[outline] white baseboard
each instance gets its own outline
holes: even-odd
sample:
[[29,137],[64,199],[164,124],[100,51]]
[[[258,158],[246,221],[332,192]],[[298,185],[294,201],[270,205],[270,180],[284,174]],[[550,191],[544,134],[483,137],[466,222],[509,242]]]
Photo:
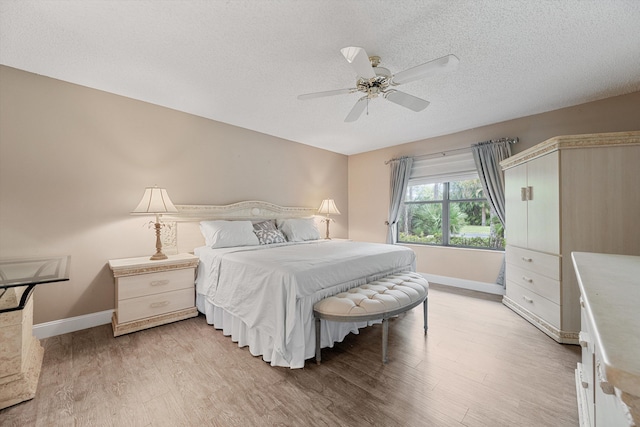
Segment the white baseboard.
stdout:
[[504,287],[496,284],[469,280],[426,273],[420,273],[427,281],[443,285],[466,289],[498,295],[504,295]]
[[111,323],[111,319],[113,310],[105,310],[107,311],[98,312],[85,315],[52,321],[33,325],[33,333],[36,338],[41,339],[64,334],[102,325]]

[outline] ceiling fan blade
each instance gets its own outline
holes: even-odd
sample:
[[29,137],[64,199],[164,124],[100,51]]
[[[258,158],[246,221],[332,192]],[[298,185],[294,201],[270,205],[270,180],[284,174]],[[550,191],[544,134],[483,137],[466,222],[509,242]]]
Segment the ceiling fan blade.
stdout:
[[319,92],[306,94],[301,95],[297,96],[297,99],[302,100],[307,100],[317,98],[337,95],[344,94],[349,94],[358,90],[355,88],[351,88],[347,89],[340,89],[336,90]]
[[390,101],[394,103],[409,109],[413,111],[418,112],[423,110],[429,105],[428,101],[422,99],[397,90],[393,90],[385,93],[384,97]]
[[360,98],[347,116],[344,121],[347,122],[353,122],[357,120],[361,115],[365,109],[367,104],[367,97],[365,96],[361,98]]
[[451,70],[456,68],[460,60],[454,55],[450,54],[400,72],[394,75],[391,80],[391,85],[398,85],[421,79],[429,75]]
[[367,79],[375,78],[376,76],[366,51],[360,47],[346,47],[341,50],[341,52],[348,62],[352,65],[358,76]]

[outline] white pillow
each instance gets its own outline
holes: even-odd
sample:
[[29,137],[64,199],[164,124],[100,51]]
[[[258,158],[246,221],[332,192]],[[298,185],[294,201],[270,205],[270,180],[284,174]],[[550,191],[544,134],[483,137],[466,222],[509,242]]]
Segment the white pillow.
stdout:
[[254,232],[253,224],[249,221],[231,221],[217,220],[215,221],[204,221],[200,222],[200,229],[205,239],[206,245],[212,248],[219,248],[241,246],[259,245],[259,241]]
[[287,219],[278,221],[278,227],[285,235],[288,241],[293,242],[299,241],[316,240],[320,238],[319,232],[313,218],[303,218],[299,219]]

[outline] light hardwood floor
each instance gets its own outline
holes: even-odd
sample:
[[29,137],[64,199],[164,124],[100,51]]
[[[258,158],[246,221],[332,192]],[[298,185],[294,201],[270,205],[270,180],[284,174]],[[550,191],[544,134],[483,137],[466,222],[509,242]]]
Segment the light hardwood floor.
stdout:
[[107,325],[43,340],[45,355],[37,394],[34,399],[0,411],[0,426],[261,426],[275,425],[308,426],[578,426],[578,419],[573,372],[580,357],[579,347],[558,344],[501,304],[498,297],[432,285],[429,298],[429,333],[423,334],[421,306],[390,321],[389,364],[381,365],[381,324],[363,329],[359,335],[349,335],[344,342],[323,351],[323,363],[319,366],[309,359],[304,369],[273,368],[206,324],[203,316],[115,338]]

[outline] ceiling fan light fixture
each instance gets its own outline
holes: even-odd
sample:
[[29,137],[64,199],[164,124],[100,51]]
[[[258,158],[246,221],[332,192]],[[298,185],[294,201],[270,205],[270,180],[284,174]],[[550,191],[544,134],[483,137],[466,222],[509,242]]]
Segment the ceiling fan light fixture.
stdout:
[[365,50],[360,47],[346,47],[340,50],[342,54],[355,71],[357,76],[355,88],[321,92],[299,95],[297,99],[304,100],[346,93],[362,92],[364,96],[359,99],[345,119],[345,122],[352,122],[358,119],[368,105],[368,100],[381,96],[393,103],[416,112],[424,110],[430,103],[426,100],[389,88],[396,86],[427,77],[427,76],[455,68],[460,60],[454,55],[450,54],[400,72],[394,75],[386,68],[379,66],[382,59],[378,56],[368,56]]

